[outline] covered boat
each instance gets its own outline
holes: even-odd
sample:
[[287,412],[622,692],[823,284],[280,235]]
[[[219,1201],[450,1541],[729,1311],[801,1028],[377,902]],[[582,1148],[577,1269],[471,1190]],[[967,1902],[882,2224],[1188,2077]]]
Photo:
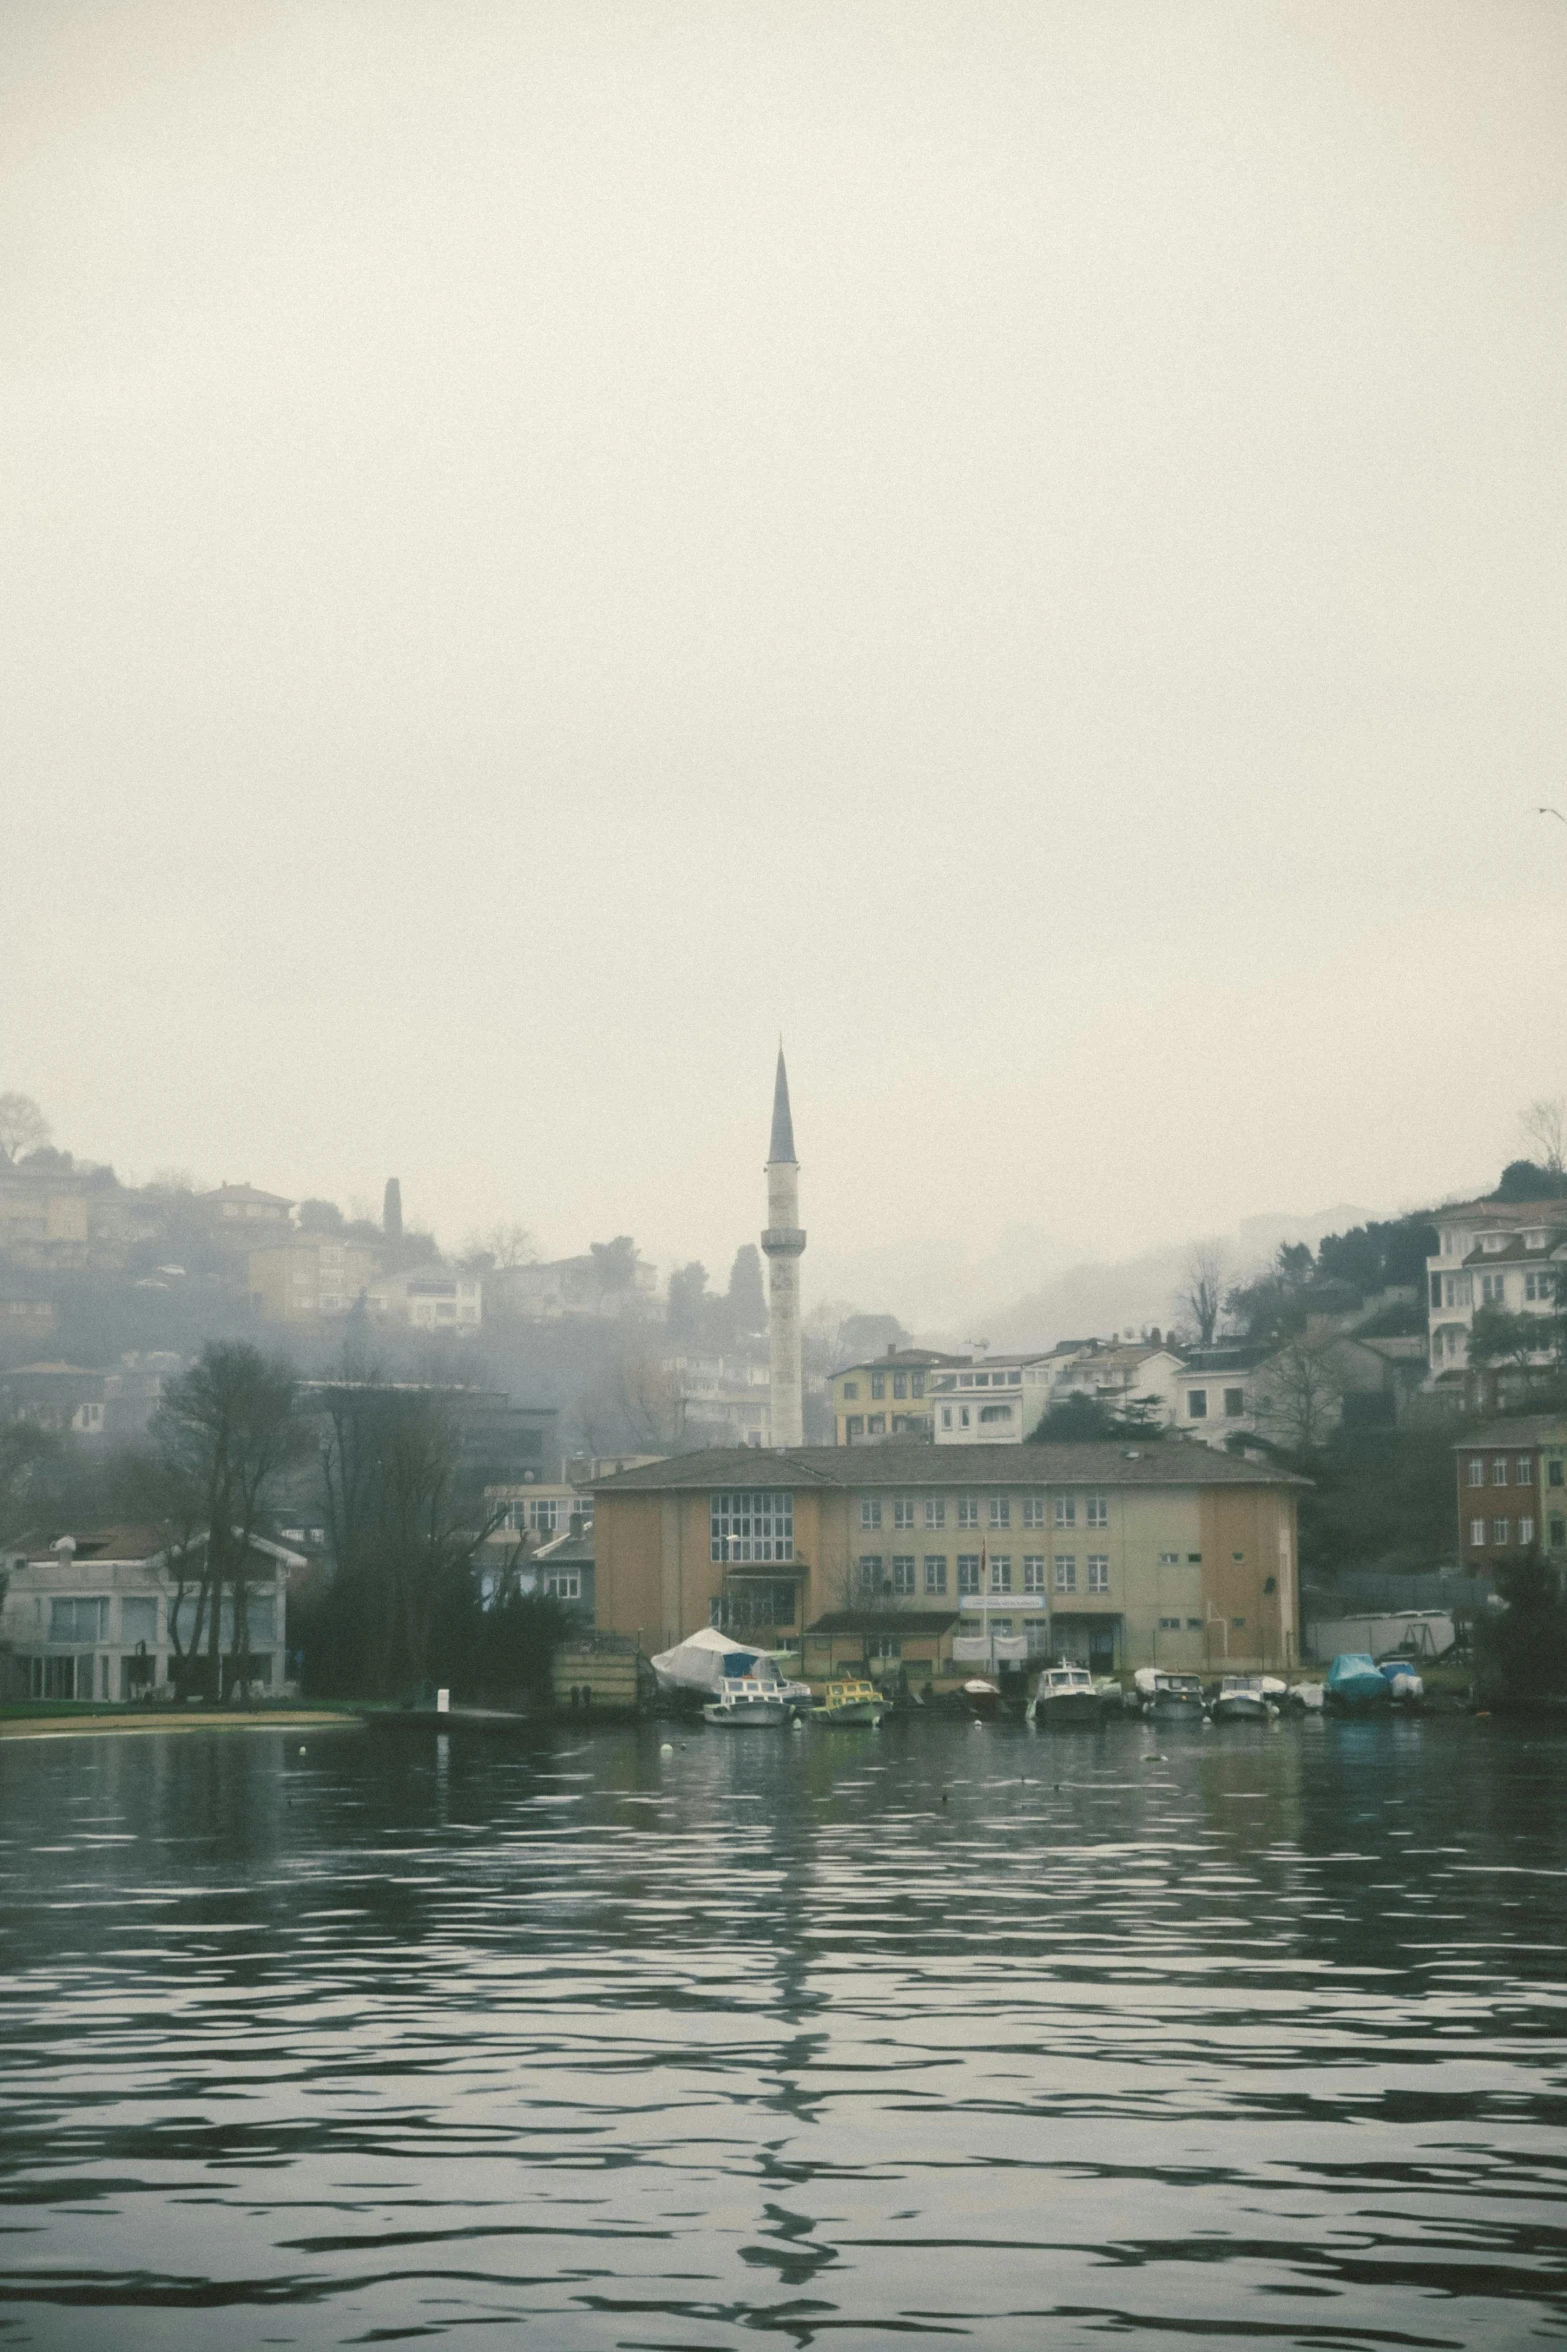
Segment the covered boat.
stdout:
[[1028,1720],[1041,1725],[1060,1726],[1083,1723],[1097,1724],[1102,1718],[1103,1702],[1090,1674],[1084,1667],[1064,1664],[1046,1668],[1041,1672],[1026,1711]]
[[1206,1703],[1200,1679],[1194,1674],[1155,1672],[1150,1705],[1153,1713],[1162,1716],[1202,1718],[1206,1712]]
[[1387,1706],[1390,1700],[1390,1686],[1368,1653],[1342,1653],[1334,1658],[1327,1673],[1324,1689],[1325,1706],[1332,1712],[1350,1714],[1368,1713]]
[[1407,1658],[1390,1658],[1380,1662],[1379,1671],[1388,1685],[1390,1701],[1404,1710],[1418,1710],[1424,1703],[1424,1683],[1413,1661]]
[[977,1717],[992,1716],[1000,1712],[1001,1694],[998,1684],[981,1677],[971,1677],[962,1684],[962,1695],[965,1706]]
[[1211,1711],[1215,1721],[1267,1721],[1276,1710],[1271,1706],[1262,1678],[1256,1675],[1230,1674],[1222,1678],[1220,1689],[1212,1704]]
[[714,1698],[702,1708],[703,1720],[714,1726],[733,1729],[777,1727],[788,1721],[792,1712],[784,1696],[786,1686],[774,1679],[765,1681],[752,1677],[725,1677],[720,1682]]

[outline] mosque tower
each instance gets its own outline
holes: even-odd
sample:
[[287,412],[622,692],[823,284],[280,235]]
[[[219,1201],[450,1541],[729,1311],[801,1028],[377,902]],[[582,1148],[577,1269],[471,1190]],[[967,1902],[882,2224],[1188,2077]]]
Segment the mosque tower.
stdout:
[[776,1073],[769,1160],[767,1164],[768,1219],[760,1246],[768,1261],[770,1340],[771,1438],[774,1448],[799,1447],[803,1442],[803,1389],[798,1262],[807,1241],[798,1223],[798,1179],[786,1069],[781,1042]]

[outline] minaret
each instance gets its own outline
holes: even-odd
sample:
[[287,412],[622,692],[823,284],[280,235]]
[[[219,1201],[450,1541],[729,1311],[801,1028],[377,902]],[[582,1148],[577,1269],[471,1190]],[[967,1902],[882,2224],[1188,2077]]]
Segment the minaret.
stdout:
[[807,1239],[798,1222],[798,1179],[786,1069],[781,1042],[776,1073],[769,1160],[766,1167],[769,1218],[760,1243],[768,1262],[772,1444],[775,1448],[798,1447],[803,1443],[803,1393],[798,1263]]

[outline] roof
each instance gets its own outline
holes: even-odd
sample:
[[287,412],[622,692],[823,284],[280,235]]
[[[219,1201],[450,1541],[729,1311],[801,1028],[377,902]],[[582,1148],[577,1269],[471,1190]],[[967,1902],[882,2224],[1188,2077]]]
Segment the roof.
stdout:
[[528,1564],[541,1564],[546,1562],[551,1566],[592,1567],[595,1562],[592,1533],[572,1533],[568,1531],[543,1544],[529,1556]]
[[775,1080],[775,1088],[768,1164],[788,1163],[797,1164],[792,1128],[792,1120],[784,1055],[780,1041]]
[[1559,1413],[1499,1420],[1470,1431],[1453,1441],[1453,1450],[1462,1451],[1483,1446],[1532,1444],[1556,1438],[1567,1441],[1567,1416]]
[[226,1183],[201,1197],[208,1203],[244,1203],[289,1209],[294,1205],[292,1200],[263,1191],[247,1183],[235,1185]]
[[103,1379],[108,1376],[106,1372],[61,1361],[42,1361],[15,1367],[0,1376],[7,1379],[25,1376],[36,1377],[40,1376]]
[[844,1490],[974,1486],[991,1490],[1062,1484],[1111,1486],[1308,1485],[1308,1481],[1268,1464],[1251,1462],[1204,1445],[1150,1439],[1141,1444],[1095,1443],[933,1446],[916,1440],[894,1440],[871,1448],[807,1447],[795,1449],[717,1448],[664,1458],[594,1482],[594,1495],[612,1499],[620,1494],[790,1487]]
[[961,1621],[956,1611],[847,1611],[827,1612],[805,1628],[806,1635],[903,1634],[912,1637],[939,1637]]
[[[1127,1364],[1135,1366],[1157,1355],[1169,1355],[1176,1363],[1188,1360],[1181,1352],[1162,1341],[1107,1343],[1087,1357],[1082,1367],[1085,1377],[1108,1367]],[[1006,1359],[990,1358],[989,1362],[1032,1361],[1036,1358]]]
[[1511,1224],[1567,1223],[1567,1199],[1558,1197],[1540,1201],[1510,1202],[1483,1200],[1451,1204],[1429,1212],[1429,1221],[1435,1224],[1470,1216]]
[[131,1523],[86,1529],[79,1533],[68,1527],[59,1529],[54,1535],[33,1529],[7,1549],[25,1556],[29,1562],[57,1562],[64,1556],[51,1550],[53,1543],[70,1534],[75,1537],[77,1561],[106,1565],[117,1562],[141,1562],[154,1557],[166,1547],[166,1535],[154,1527]]
[[828,1377],[837,1378],[851,1373],[906,1369],[924,1370],[936,1367],[969,1365],[975,1360],[970,1356],[914,1347],[901,1349],[890,1348],[877,1356],[861,1359],[838,1368]]

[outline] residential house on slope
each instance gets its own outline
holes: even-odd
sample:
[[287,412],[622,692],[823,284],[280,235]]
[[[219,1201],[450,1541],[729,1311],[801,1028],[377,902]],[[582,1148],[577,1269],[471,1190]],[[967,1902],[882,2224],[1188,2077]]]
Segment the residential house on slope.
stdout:
[[829,1375],[836,1444],[840,1445],[879,1444],[893,1437],[929,1438],[932,1434],[932,1375],[971,1362],[971,1358],[927,1349],[889,1346],[884,1354],[845,1366]]
[[1545,1414],[1494,1421],[1469,1432],[1454,1444],[1457,1486],[1457,1558],[1469,1574],[1490,1577],[1539,1550],[1559,1569],[1567,1568],[1567,1416]]
[[1554,1336],[1548,1325],[1557,1313],[1558,1277],[1567,1260],[1567,1200],[1519,1203],[1487,1201],[1451,1205],[1434,1212],[1440,1249],[1427,1263],[1430,1387],[1463,1390],[1469,1367],[1469,1338],[1476,1309],[1488,1306],[1541,1321],[1540,1348],[1524,1361],[1535,1369],[1549,1365],[1554,1358]]

